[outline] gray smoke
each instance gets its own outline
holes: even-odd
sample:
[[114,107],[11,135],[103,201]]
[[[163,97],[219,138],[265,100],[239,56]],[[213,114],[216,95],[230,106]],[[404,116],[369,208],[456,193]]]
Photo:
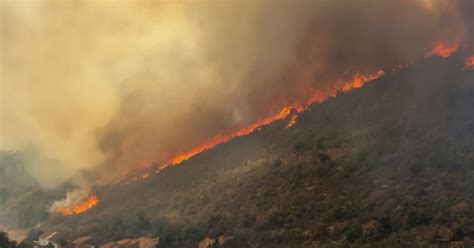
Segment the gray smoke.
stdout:
[[[264,1],[186,2],[126,1],[116,2],[90,1],[2,2],[2,83],[1,106],[2,112],[1,149],[20,149],[26,145],[34,146],[66,168],[56,177],[69,178],[80,170],[103,165],[107,168],[97,181],[138,166],[144,161],[154,160],[160,162],[181,151],[186,151],[205,142],[215,135],[229,133],[266,116],[279,112],[282,107],[290,103],[307,101],[310,89],[326,91],[352,77],[356,72],[369,73],[382,69],[387,70],[422,59],[431,52],[438,42],[472,46],[473,1],[413,0],[330,0],[314,1]],[[56,173],[46,164],[41,164],[40,169],[46,173]]]

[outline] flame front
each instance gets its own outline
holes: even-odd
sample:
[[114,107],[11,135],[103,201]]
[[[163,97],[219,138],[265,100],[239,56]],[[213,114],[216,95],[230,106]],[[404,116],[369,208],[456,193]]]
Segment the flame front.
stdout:
[[297,112],[301,112],[305,109],[299,104],[293,104],[285,107],[278,113],[269,117],[258,120],[254,123],[248,126],[229,134],[221,135],[214,136],[211,140],[189,151],[178,154],[168,161],[164,163],[165,166],[178,164],[188,159],[205,150],[212,148],[221,143],[226,142],[235,137],[244,136],[252,132],[260,127],[267,125],[277,120],[280,120],[286,118],[294,108]]
[[[359,88],[368,82],[376,79],[384,75],[384,71],[381,70],[374,73],[366,75],[363,75],[357,72],[354,77],[350,80],[341,84],[335,88],[324,91],[313,91],[305,104],[295,103],[284,106],[278,113],[256,121],[255,123],[229,134],[215,136],[207,142],[188,151],[178,154],[162,164],[165,166],[178,164],[204,151],[212,148],[219,144],[226,142],[235,137],[244,136],[263,126],[267,125],[275,121],[287,118],[292,112],[301,113],[314,103],[322,102],[335,95],[340,92],[346,92],[352,89]],[[297,114],[295,114],[287,125],[287,128],[292,126],[296,121]]]
[[446,58],[450,56],[459,49],[459,45],[455,44],[456,45],[449,46],[442,42],[438,42],[433,51],[432,54],[436,54],[444,58]]
[[60,213],[65,216],[76,215],[86,211],[95,206],[99,203],[100,199],[95,195],[93,195],[89,197],[84,201],[77,204],[78,205],[70,206],[66,207],[62,209],[58,209]]
[[381,70],[377,72],[370,75],[361,75],[358,71],[355,76],[352,80],[347,82],[342,86],[342,90],[343,92],[347,92],[353,89],[357,88],[361,88],[366,82],[374,80],[384,75],[384,71]]
[[289,128],[293,126],[295,123],[296,125],[298,115],[293,115],[288,123],[285,128]]
[[[204,151],[212,148],[219,144],[224,143],[233,138],[247,135],[259,128],[275,121],[284,119],[293,113],[293,115],[285,127],[288,128],[294,125],[298,116],[298,114],[304,111],[310,106],[315,103],[320,103],[325,101],[331,97],[335,97],[338,93],[350,91],[354,89],[360,88],[368,82],[378,79],[386,73],[382,70],[378,70],[373,73],[363,74],[358,71],[351,79],[342,83],[336,83],[333,88],[322,90],[316,90],[312,89],[310,94],[304,103],[295,102],[284,107],[278,112],[265,118],[260,119],[249,125],[231,133],[218,135],[215,136],[206,142],[190,150],[179,153],[173,156],[169,159],[163,162],[161,167],[155,172],[158,173],[165,167],[178,164]],[[459,44],[449,45],[442,42],[438,42],[432,51],[426,56],[437,55],[446,58],[450,56],[460,48]],[[474,69],[474,56],[467,58],[465,68]],[[405,64],[394,70],[395,72],[407,67],[409,65]]]

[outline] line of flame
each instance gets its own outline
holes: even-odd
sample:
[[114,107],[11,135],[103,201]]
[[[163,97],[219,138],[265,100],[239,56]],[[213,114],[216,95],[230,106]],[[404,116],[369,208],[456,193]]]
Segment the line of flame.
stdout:
[[[286,127],[290,127],[296,123],[297,116],[311,105],[315,103],[320,103],[325,101],[331,97],[335,97],[338,93],[345,92],[362,87],[368,82],[372,81],[379,78],[385,74],[385,73],[382,69],[371,74],[364,75],[357,72],[352,79],[331,89],[323,91],[319,90],[312,90],[310,96],[304,104],[298,103],[290,104],[282,108],[280,112],[258,120],[248,126],[228,134],[217,135],[210,139],[206,142],[190,150],[177,154],[170,159],[163,162],[161,167],[155,173],[159,173],[163,168],[178,164],[204,151],[212,148],[219,144],[224,143],[233,138],[247,135],[259,128],[275,121],[285,119],[293,112],[294,114],[290,120]],[[437,55],[446,58],[450,56],[457,51],[460,47],[458,44],[448,45],[442,42],[438,42],[432,51],[427,55]],[[474,68],[474,56],[467,59],[466,60],[465,68],[471,69]],[[394,71],[398,71],[408,66],[409,65],[403,65],[398,68],[394,69]]]
[[[340,92],[346,92],[356,88],[361,88],[365,83],[377,79],[385,73],[381,70],[372,74],[366,75],[361,75],[358,71],[355,75],[353,79],[346,82],[339,87],[326,91],[314,91],[308,99],[306,104],[295,103],[285,106],[278,113],[259,120],[248,126],[228,134],[220,135],[215,136],[207,142],[188,151],[179,154],[173,157],[169,160],[164,162],[164,166],[175,165],[180,163],[204,151],[212,148],[219,144],[226,142],[235,137],[244,136],[251,133],[260,127],[265,126],[275,121],[285,119],[293,111],[297,113],[301,113],[311,105],[315,103],[324,101]],[[296,122],[296,118],[292,121]]]
[[298,115],[297,116],[296,114],[292,116],[290,120],[285,127],[287,129],[291,127],[295,124],[296,124]]
[[76,215],[86,211],[95,206],[98,204],[100,200],[98,196],[94,195],[92,195],[89,197],[84,201],[74,206],[67,207],[59,210],[61,214],[65,216]]

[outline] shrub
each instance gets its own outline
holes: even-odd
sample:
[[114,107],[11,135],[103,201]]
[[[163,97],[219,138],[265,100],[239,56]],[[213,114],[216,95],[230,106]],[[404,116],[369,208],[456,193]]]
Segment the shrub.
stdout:
[[361,231],[362,230],[358,227],[352,227],[344,233],[344,237],[347,241],[352,242],[353,242],[360,238],[362,234]]
[[202,227],[198,226],[192,226],[185,229],[182,235],[182,237],[184,240],[188,240],[197,241],[201,240],[205,237],[206,231]]
[[14,241],[9,240],[8,234],[4,232],[0,232],[0,247],[3,248],[15,248],[16,246],[16,242]]
[[165,217],[161,217],[159,218],[151,224],[151,228],[152,228],[154,234],[160,236],[160,237],[165,234],[167,234],[169,233],[169,229],[171,224],[169,220]]

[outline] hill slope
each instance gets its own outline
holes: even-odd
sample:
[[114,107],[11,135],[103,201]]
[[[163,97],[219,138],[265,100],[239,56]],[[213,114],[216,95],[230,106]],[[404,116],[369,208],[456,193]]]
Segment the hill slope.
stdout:
[[389,74],[361,89],[340,95],[300,115],[295,126],[285,130],[286,122],[276,122],[249,136],[238,138],[203,153],[179,165],[133,183],[97,189],[102,201],[97,207],[80,215],[66,218],[51,215],[49,224],[65,222],[79,234],[93,233],[112,239],[149,235],[160,236],[160,247],[196,247],[199,241],[206,237],[225,237],[224,247],[295,247],[365,245],[416,246],[434,244],[471,244],[474,239],[474,83],[474,70],[462,70],[462,57],[454,56],[448,59],[432,58],[418,63],[399,72]]

